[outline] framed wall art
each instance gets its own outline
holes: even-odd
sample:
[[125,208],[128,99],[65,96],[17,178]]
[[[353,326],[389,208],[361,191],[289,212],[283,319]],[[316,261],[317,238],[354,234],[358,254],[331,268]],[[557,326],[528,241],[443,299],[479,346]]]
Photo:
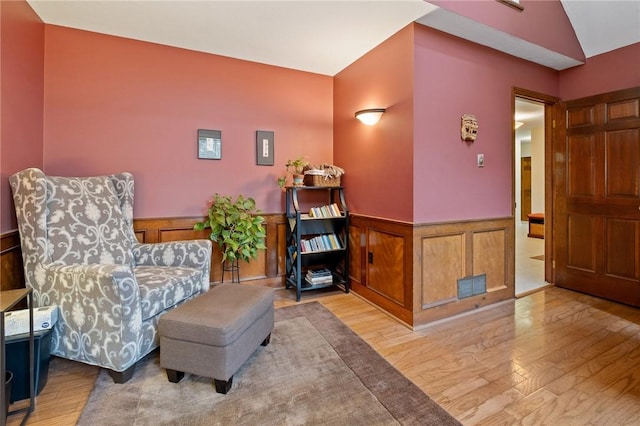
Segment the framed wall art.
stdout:
[[221,160],[221,130],[212,130],[198,129],[198,159],[208,159]]
[[256,130],[256,165],[274,166],[274,131],[268,131]]

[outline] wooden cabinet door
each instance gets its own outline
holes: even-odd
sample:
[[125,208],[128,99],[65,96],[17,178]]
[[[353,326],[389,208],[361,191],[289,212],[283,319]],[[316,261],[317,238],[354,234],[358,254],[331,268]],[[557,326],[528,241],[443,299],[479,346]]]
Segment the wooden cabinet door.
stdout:
[[404,281],[403,269],[404,253],[404,237],[369,229],[368,234],[367,273],[367,287],[376,292],[403,306],[405,305]]
[[556,112],[557,137],[554,142],[555,198],[554,240],[556,245],[556,285],[640,307],[640,87],[621,91],[560,103]]

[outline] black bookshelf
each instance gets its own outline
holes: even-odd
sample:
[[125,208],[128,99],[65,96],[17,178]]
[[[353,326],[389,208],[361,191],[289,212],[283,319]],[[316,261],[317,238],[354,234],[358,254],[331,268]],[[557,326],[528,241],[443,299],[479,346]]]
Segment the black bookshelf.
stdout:
[[[348,270],[349,256],[349,212],[345,201],[343,187],[290,186],[286,188],[286,218],[288,222],[286,229],[286,259],[285,288],[296,290],[296,300],[300,302],[301,292],[336,286],[342,287],[347,294],[349,290],[349,274]],[[324,204],[308,206],[310,202],[316,201],[320,198],[324,200]]]

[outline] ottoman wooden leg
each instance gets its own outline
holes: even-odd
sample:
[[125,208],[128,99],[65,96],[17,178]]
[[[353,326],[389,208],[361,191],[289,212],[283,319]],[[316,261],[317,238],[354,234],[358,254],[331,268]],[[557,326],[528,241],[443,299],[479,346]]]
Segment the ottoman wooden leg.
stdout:
[[264,340],[261,344],[263,346],[267,346],[270,342],[271,333],[269,333],[269,334]]
[[173,383],[178,383],[184,376],[184,372],[179,371],[170,369],[166,369],[168,380]]
[[230,389],[231,389],[232,385],[233,376],[226,381],[217,379],[214,379],[215,388],[217,393],[226,394],[227,394]]

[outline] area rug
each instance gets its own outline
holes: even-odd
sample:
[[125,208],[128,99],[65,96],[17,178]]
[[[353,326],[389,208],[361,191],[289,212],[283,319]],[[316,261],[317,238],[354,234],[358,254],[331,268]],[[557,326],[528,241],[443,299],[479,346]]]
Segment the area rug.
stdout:
[[232,389],[227,395],[217,394],[210,379],[187,374],[178,384],[168,382],[165,371],[159,367],[159,355],[157,351],[140,361],[132,379],[125,384],[114,384],[106,371],[102,370],[79,420],[78,425],[366,425],[461,425],[456,420],[401,374],[365,342],[317,301],[276,309],[276,321],[270,344],[259,348],[234,376]]

